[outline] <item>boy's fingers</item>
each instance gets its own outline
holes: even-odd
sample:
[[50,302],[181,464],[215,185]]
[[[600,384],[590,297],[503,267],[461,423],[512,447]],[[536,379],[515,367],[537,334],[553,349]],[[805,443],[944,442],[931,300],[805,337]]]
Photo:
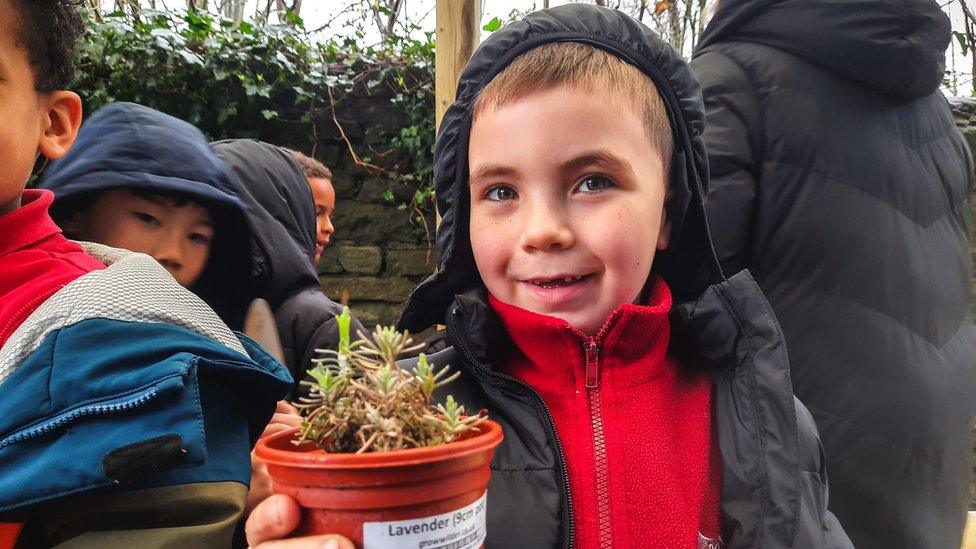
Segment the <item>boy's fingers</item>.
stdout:
[[254,546],[266,541],[285,538],[297,527],[300,519],[300,509],[297,503],[290,497],[280,494],[276,494],[264,500],[253,510],[245,524],[246,537],[249,545]]
[[263,437],[293,428],[301,427],[301,417],[296,415],[276,412],[269,423],[265,428],[261,435]]
[[270,423],[273,424],[284,424],[293,427],[300,427],[302,419],[300,416],[296,415],[281,413],[275,413]]
[[344,537],[336,535],[322,535],[266,542],[252,549],[355,549],[355,545],[348,539]]
[[282,400],[277,403],[276,413],[281,413],[299,416],[299,412],[297,408],[285,400]]

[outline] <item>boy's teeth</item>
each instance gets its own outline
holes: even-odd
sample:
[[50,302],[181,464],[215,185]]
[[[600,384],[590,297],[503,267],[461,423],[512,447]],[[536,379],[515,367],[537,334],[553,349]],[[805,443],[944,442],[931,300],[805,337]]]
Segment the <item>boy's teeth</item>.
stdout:
[[549,288],[556,287],[576,282],[582,279],[582,276],[568,276],[566,277],[556,278],[552,279],[535,281],[534,284],[544,288]]

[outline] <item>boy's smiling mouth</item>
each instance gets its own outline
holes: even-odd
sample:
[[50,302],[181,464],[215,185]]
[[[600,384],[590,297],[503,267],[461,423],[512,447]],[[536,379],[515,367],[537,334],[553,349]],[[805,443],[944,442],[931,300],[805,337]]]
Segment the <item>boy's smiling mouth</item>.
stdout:
[[535,277],[518,280],[518,285],[524,288],[530,301],[525,304],[535,303],[535,306],[528,306],[527,308],[536,312],[545,313],[553,307],[560,309],[576,302],[577,298],[590,293],[585,290],[592,287],[596,279],[595,273],[582,275],[564,274],[549,276]]
[[537,277],[522,281],[531,284],[543,289],[550,289],[561,288],[574,285],[591,277],[591,273],[586,275],[561,275],[550,277]]

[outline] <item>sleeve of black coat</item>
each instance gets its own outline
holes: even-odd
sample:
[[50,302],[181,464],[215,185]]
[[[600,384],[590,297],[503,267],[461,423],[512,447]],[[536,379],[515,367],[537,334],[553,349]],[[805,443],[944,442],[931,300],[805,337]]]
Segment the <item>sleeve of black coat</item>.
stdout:
[[710,175],[706,205],[709,226],[718,258],[726,275],[730,276],[749,266],[749,257],[753,216],[758,214],[756,200],[761,161],[761,116],[757,95],[746,71],[729,56],[719,51],[706,51],[695,58],[691,65],[702,86],[706,113],[706,122],[703,136],[708,156]]
[[[307,371],[313,367],[312,359],[319,357],[317,349],[337,349],[339,340],[337,318],[343,306],[327,298],[318,288],[310,288],[289,298],[275,310],[275,318],[285,357],[285,362],[296,382],[296,389],[301,380],[307,378]],[[361,323],[354,317],[351,323],[351,337],[355,340],[360,332],[366,332]]]

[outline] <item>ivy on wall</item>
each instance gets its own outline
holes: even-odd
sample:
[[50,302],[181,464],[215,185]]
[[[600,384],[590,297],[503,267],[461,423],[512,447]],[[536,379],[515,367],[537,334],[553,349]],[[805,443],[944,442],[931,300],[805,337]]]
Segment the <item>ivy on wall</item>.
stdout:
[[[147,105],[190,122],[212,138],[253,137],[300,146],[313,152],[321,135],[340,136],[353,163],[388,183],[385,199],[396,202],[420,224],[432,205],[432,160],[434,137],[434,41],[430,33],[420,33],[421,38],[393,36],[381,46],[363,46],[361,31],[351,31],[349,36],[320,39],[308,33],[299,17],[291,16],[287,25],[260,26],[195,12],[176,13],[144,10],[135,17],[121,13],[88,16],[89,31],[78,49],[78,73],[74,89],[82,95],[88,113],[111,101],[130,101]],[[338,113],[346,113],[360,99],[386,102],[395,113],[395,127],[365,124],[365,130],[351,137]]]

